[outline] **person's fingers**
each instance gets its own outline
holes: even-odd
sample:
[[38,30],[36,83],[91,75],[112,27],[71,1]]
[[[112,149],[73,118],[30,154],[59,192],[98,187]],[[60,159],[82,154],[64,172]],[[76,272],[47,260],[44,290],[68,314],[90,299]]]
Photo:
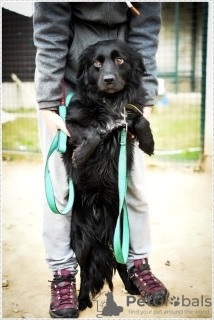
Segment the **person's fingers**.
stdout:
[[70,134],[66,127],[65,123],[61,117],[57,115],[59,118],[58,120],[57,118],[57,128],[63,131],[66,135],[70,137]]
[[70,136],[70,134],[66,127],[66,126],[63,120],[56,112],[49,110],[41,110],[43,117],[50,131],[53,135],[55,135],[59,129],[63,131],[68,136]]

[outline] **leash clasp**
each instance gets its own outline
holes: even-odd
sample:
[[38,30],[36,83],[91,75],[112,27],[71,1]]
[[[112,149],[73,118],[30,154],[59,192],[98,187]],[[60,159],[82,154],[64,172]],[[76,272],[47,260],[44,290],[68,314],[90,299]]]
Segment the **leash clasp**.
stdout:
[[128,124],[126,120],[127,115],[125,106],[124,108],[124,113],[121,112],[121,114],[123,117],[123,128],[124,126],[126,133],[128,130]]

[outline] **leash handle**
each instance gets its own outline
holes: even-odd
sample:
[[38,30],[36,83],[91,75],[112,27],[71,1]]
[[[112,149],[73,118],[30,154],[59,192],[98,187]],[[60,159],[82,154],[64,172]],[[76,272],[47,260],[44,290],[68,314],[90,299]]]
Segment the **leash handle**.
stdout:
[[[71,209],[73,205],[74,199],[74,189],[73,182],[71,178],[70,177],[68,183],[69,185],[69,195],[67,204],[65,208],[61,211],[58,210],[55,200],[54,192],[50,175],[49,166],[49,160],[54,151],[56,150],[59,152],[64,153],[66,150],[67,135],[61,130],[58,130],[57,133],[54,138],[50,147],[47,158],[45,168],[45,189],[47,201],[50,208],[54,213],[59,214],[67,214]],[[73,93],[70,93],[67,97],[65,102],[64,96],[64,92],[63,94],[63,98],[61,100],[61,104],[63,104],[59,106],[59,114],[62,118],[64,122],[65,121],[66,115],[66,106],[68,106],[69,102],[73,95]]]
[[[124,127],[121,132],[120,143],[121,144],[119,158],[118,177],[119,199],[119,214],[116,225],[113,242],[115,257],[118,263],[125,264],[128,258],[129,248],[129,228],[128,213],[125,199],[127,190],[128,180],[127,169],[126,158],[127,160],[126,151],[126,140],[127,132]],[[121,238],[121,218],[123,218],[123,227],[122,240]]]
[[69,179],[69,196],[68,200],[67,205],[64,210],[60,211],[58,209],[55,200],[54,192],[51,180],[50,173],[48,165],[50,156],[52,155],[55,150],[58,150],[58,148],[60,131],[59,129],[52,143],[48,153],[45,169],[45,188],[47,201],[50,208],[54,213],[59,214],[67,214],[71,209],[73,205],[74,199],[74,190],[73,183],[71,179]]

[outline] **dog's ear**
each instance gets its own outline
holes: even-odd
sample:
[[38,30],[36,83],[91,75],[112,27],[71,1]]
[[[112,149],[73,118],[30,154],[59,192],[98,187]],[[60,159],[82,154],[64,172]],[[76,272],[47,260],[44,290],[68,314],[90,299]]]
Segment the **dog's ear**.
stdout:
[[144,64],[143,59],[140,53],[138,52],[134,52],[133,56],[134,68],[133,68],[136,75],[138,76],[142,76],[146,74],[146,69]]
[[88,67],[88,56],[86,55],[86,51],[85,51],[80,55],[79,60],[79,66],[77,76],[77,81],[80,85],[81,84],[87,85],[88,83],[88,75],[87,71]]

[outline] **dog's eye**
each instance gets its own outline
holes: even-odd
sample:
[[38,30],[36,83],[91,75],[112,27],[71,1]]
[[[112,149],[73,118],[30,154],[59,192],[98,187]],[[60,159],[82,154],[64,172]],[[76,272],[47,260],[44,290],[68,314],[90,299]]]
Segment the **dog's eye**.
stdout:
[[102,64],[97,60],[94,62],[94,66],[98,68],[100,68]]
[[123,64],[124,60],[122,58],[118,57],[115,59],[115,63],[118,64]]

